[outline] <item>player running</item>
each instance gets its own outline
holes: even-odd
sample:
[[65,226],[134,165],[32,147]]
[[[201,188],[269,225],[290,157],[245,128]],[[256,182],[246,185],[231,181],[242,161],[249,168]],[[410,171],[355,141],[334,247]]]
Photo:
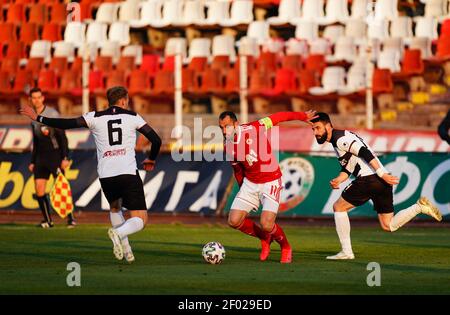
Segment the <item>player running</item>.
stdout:
[[[315,117],[315,111],[301,112],[280,112],[251,123],[240,125],[235,114],[227,110],[219,115],[219,124],[223,134],[225,151],[228,159],[232,161],[233,170],[240,189],[232,204],[228,219],[228,223],[232,228],[237,229],[246,234],[259,238],[262,246],[260,260],[265,261],[270,253],[270,245],[273,240],[277,241],[281,247],[281,263],[292,263],[292,249],[282,228],[275,222],[279,206],[279,201],[282,184],[281,180],[282,174],[267,137],[266,131],[281,122],[295,120],[307,121]],[[260,219],[261,227],[248,218],[250,211],[258,209],[262,203],[262,213]]]
[[330,186],[334,189],[339,189],[339,185],[352,175],[357,178],[345,188],[340,198],[335,202],[333,206],[336,229],[342,248],[340,253],[326,258],[331,260],[344,259],[354,259],[350,236],[350,223],[347,211],[364,204],[369,200],[372,200],[382,229],[389,232],[394,232],[421,213],[431,216],[438,221],[442,221],[442,216],[438,208],[431,203],[426,197],[422,197],[413,205],[394,214],[393,197],[393,185],[399,184],[399,178],[388,173],[370,147],[366,145],[362,139],[352,132],[345,130],[338,130],[333,128],[330,118],[326,113],[317,113],[318,117],[311,120],[313,133],[318,143],[330,142],[333,146],[339,161],[342,167],[339,175],[330,181]]
[[[135,154],[136,130],[148,138],[152,145],[148,157],[143,163],[144,170],[149,171],[153,170],[156,158],[159,152],[162,140],[140,115],[128,109],[129,99],[127,90],[123,87],[119,86],[107,89],[107,98],[110,107],[106,110],[89,112],[80,117],[71,119],[49,118],[39,115],[29,106],[22,106],[20,112],[33,120],[52,127],[61,129],[84,128],[89,128],[94,137],[97,149],[98,173],[102,189],[110,205],[110,217],[113,228],[108,230],[108,234],[113,243],[113,251],[116,258],[122,260],[124,256],[127,261],[131,262],[135,260],[131,247],[128,241],[128,236],[143,229],[147,221],[147,209],[142,182],[138,174]],[[125,221],[120,207],[130,210],[131,218]]]

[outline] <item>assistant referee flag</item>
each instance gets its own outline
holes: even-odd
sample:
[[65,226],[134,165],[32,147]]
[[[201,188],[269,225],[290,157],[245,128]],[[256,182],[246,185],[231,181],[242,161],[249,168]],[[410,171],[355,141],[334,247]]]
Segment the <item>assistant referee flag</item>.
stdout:
[[73,202],[71,188],[69,182],[63,174],[59,172],[52,189],[50,193],[50,200],[53,208],[58,214],[62,218],[64,218],[73,211],[74,207]]

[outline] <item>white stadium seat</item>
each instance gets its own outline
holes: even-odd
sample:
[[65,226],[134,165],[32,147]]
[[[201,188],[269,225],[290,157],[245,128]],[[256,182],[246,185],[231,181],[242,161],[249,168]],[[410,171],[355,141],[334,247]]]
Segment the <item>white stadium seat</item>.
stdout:
[[270,17],[268,18],[268,22],[272,25],[280,25],[290,23],[293,19],[302,17],[301,16],[301,8],[300,1],[296,0],[281,0],[279,6],[278,12],[278,16],[274,17]]
[[231,9],[230,18],[222,21],[219,25],[226,27],[235,26],[241,24],[248,24],[252,22],[254,18],[253,13],[253,0],[234,0],[231,5]]
[[247,31],[247,37],[255,38],[257,41],[258,45],[263,45],[270,37],[269,32],[270,26],[268,22],[264,21],[254,21],[249,24]]
[[85,41],[85,36],[86,26],[84,23],[78,22],[69,22],[66,26],[64,33],[64,41],[72,43],[77,48],[81,46]]
[[204,13],[205,8],[202,1],[198,0],[192,0],[186,1],[184,3],[182,14],[182,18],[180,21],[176,21],[171,24],[178,26],[199,25],[203,25],[205,21],[205,11]]
[[392,73],[394,72],[398,72],[401,70],[400,63],[400,52],[393,50],[385,50],[380,53],[377,62],[377,67],[381,69],[389,69]]
[[45,63],[49,63],[51,60],[51,51],[52,45],[50,41],[44,40],[37,40],[33,42],[31,46],[29,57],[32,58],[36,57],[43,58]]
[[140,16],[136,19],[129,22],[131,27],[138,28],[145,27],[149,25],[154,21],[158,21],[162,20],[162,16],[161,12],[162,2],[161,0],[147,0],[140,3]]
[[427,37],[433,40],[438,38],[438,32],[437,30],[438,26],[438,22],[436,18],[432,17],[418,17],[414,19],[416,23],[415,32],[415,36],[418,37]]
[[346,20],[348,20],[349,16],[347,5],[347,0],[327,0],[326,5],[326,14],[324,18],[320,20],[319,24],[324,25],[333,24],[338,22],[345,23]]
[[316,54],[327,55],[331,54],[331,43],[326,39],[322,37],[318,37],[309,43],[310,47],[310,54]]
[[389,23],[387,19],[377,19],[370,21],[368,24],[368,31],[367,36],[370,38],[376,38],[382,40],[390,36],[389,35],[388,29]]
[[165,48],[164,55],[167,56],[172,56],[177,54],[181,54],[183,60],[185,60],[187,56],[187,42],[186,38],[169,38],[166,43]]
[[421,50],[421,55],[422,59],[428,59],[432,57],[433,56],[432,51],[432,44],[430,38],[426,37],[413,37],[410,42],[409,45],[409,49],[417,49]]
[[345,27],[341,25],[330,25],[326,27],[323,33],[323,37],[327,39],[333,44],[335,44],[338,40],[339,38],[344,36],[345,32]]
[[191,41],[191,42],[189,46],[189,55],[188,57],[189,61],[193,59],[191,58],[198,57],[204,57],[209,58],[211,55],[211,40],[208,38],[196,38]]
[[182,2],[179,0],[167,0],[163,1],[162,8],[162,14],[161,19],[157,19],[153,21],[150,21],[150,25],[156,28],[166,27],[174,23],[181,21],[182,17]]
[[54,52],[53,53],[53,57],[66,57],[69,62],[73,62],[75,55],[75,46],[71,43],[63,41],[58,41],[53,43]]
[[204,24],[209,25],[218,25],[222,23],[223,21],[231,19],[230,18],[230,2],[229,2],[225,0],[218,0],[214,1],[209,1],[204,4],[207,8],[207,16],[205,21]]
[[309,89],[309,93],[315,95],[323,95],[336,92],[344,88],[345,86],[345,77],[346,75],[344,67],[338,67],[332,66],[334,67],[329,67],[325,68],[322,78],[322,86],[318,87],[313,87]]
[[294,38],[290,38],[285,44],[286,48],[286,55],[300,55],[303,57],[307,57],[309,53],[309,49],[308,46],[307,41],[303,40],[299,40]]
[[128,23],[126,22],[116,22],[112,24],[111,25],[109,31],[109,41],[117,41],[122,46],[128,45],[130,42],[130,27]]
[[394,19],[398,17],[398,12],[397,8],[398,4],[398,0],[377,0],[375,6],[375,19],[386,19],[390,20]]
[[357,55],[357,46],[356,46],[354,38],[350,37],[340,37],[335,45],[335,50],[334,55],[332,55],[326,56],[326,60],[330,62],[332,62],[344,60],[348,62],[353,62]]
[[109,40],[108,39],[107,35],[108,25],[104,23],[94,21],[94,22],[88,24],[86,34],[86,39],[88,43],[96,43],[99,45],[105,41]]
[[231,62],[234,62],[236,59],[235,40],[233,35],[218,35],[213,37],[212,46],[212,56],[229,56]]
[[135,63],[136,65],[140,65],[142,63],[143,55],[143,47],[140,45],[129,45],[125,47],[124,48],[122,52],[122,56],[131,56],[135,57]]
[[139,1],[133,0],[128,0],[119,3],[119,10],[118,8],[119,14],[118,21],[127,22],[128,22],[139,19]]
[[119,61],[121,53],[120,48],[120,43],[116,41],[108,41],[103,43],[100,49],[100,55],[103,56],[108,56],[112,57],[113,63],[115,64]]
[[368,9],[368,0],[353,0],[352,3],[351,10],[351,14],[350,18],[353,19],[366,19],[368,12],[367,7]]
[[391,21],[390,30],[390,36],[393,37],[401,37],[405,39],[405,40],[413,37],[412,19],[409,17],[405,16],[401,16]]
[[300,39],[304,39],[308,41],[312,41],[318,37],[318,30],[319,28],[317,23],[313,21],[309,20],[302,20],[297,23],[295,33],[295,38]]
[[115,3],[101,3],[97,11],[96,17],[96,21],[99,22],[110,24],[118,20],[117,16],[119,7],[119,5]]
[[354,93],[365,90],[366,85],[366,81],[365,68],[352,66],[349,70],[347,74],[347,80],[346,85],[342,88],[338,89],[338,94],[341,95],[346,95]]

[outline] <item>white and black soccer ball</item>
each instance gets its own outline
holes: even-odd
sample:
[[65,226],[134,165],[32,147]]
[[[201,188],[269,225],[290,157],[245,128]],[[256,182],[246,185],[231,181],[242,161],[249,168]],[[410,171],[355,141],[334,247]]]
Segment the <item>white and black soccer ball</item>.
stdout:
[[221,243],[217,242],[210,242],[206,244],[205,244],[203,248],[202,253],[204,259],[207,263],[214,264],[221,264],[225,258],[225,249],[223,245]]

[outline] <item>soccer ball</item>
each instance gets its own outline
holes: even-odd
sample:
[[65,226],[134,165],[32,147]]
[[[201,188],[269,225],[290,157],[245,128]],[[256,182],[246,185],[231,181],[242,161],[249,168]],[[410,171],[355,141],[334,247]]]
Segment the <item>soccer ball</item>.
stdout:
[[210,242],[205,245],[204,246],[202,252],[203,257],[206,262],[212,264],[218,264],[222,263],[225,258],[225,249],[223,245],[218,242]]

